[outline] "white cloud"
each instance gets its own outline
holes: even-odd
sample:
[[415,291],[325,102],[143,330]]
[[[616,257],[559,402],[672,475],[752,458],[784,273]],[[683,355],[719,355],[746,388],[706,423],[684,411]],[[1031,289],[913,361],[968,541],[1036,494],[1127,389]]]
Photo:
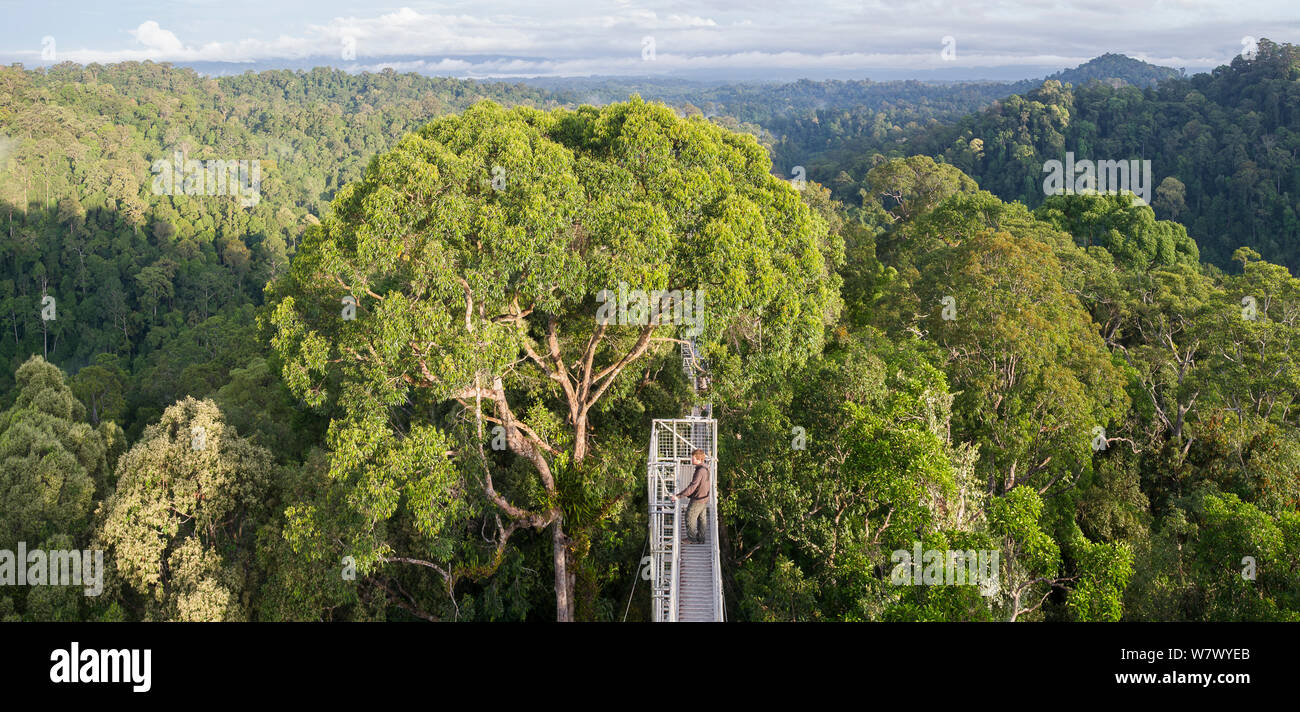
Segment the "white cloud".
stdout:
[[[828,0],[812,3],[783,0],[751,0],[743,5],[725,0],[665,0],[651,6],[618,0],[566,8],[520,0],[481,0],[473,5],[441,5],[449,10],[401,9],[364,16],[336,17],[289,27],[272,39],[217,40],[183,36],[151,19],[128,31],[139,46],[116,49],[77,49],[60,45],[59,59],[84,63],[141,60],[184,62],[231,62],[313,60],[363,68],[380,66],[472,76],[639,74],[718,69],[795,69],[848,71],[874,69],[945,69],[1020,66],[1070,66],[1108,51],[1120,51],[1166,65],[1205,68],[1230,60],[1240,49],[1241,35],[1286,39],[1300,32],[1300,20],[1283,1],[1241,0],[1228,9],[1205,0],[1097,0],[1088,3],[1053,0],[992,0],[975,4],[932,0],[900,3],[877,0]],[[938,55],[943,35],[957,37],[956,62],[942,62]],[[657,56],[652,63],[641,60],[641,37],[654,36]],[[355,49],[355,60],[342,61],[344,43]],[[476,7],[473,16],[458,8]]]
[[140,42],[151,50],[166,54],[182,52],[184,48],[181,42],[174,33],[161,28],[157,22],[151,20],[143,23],[130,33]]

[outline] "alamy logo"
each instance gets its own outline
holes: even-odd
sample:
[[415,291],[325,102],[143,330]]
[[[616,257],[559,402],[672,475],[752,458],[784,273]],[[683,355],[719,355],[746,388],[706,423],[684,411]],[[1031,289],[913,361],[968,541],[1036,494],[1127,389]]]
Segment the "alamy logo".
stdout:
[[1151,199],[1152,175],[1150,160],[1102,160],[1098,161],[1086,160],[1075,161],[1075,154],[1067,151],[1065,162],[1053,159],[1044,162],[1043,171],[1048,174],[1043,183],[1044,195],[1130,192],[1142,200],[1143,204],[1149,204]]
[[946,35],[941,40],[943,47],[940,53],[941,59],[945,61],[956,61],[956,41],[954,37],[950,35]]
[[1241,315],[1243,319],[1250,321],[1255,321],[1258,317],[1258,304],[1256,298],[1248,295],[1243,297],[1240,303],[1242,304]]
[[801,165],[796,165],[791,168],[792,175],[791,184],[797,190],[802,191],[806,188],[807,180],[805,167]]
[[956,301],[954,296],[949,295],[943,297],[940,301],[943,306],[941,313],[941,318],[945,321],[955,321],[957,317]]
[[1097,425],[1092,430],[1093,437],[1092,442],[1092,449],[1097,452],[1103,451],[1108,449],[1108,439],[1104,426]]
[[693,337],[702,334],[704,314],[704,290],[654,290],[649,292],[639,289],[629,290],[626,282],[620,282],[618,291],[602,290],[596,295],[600,305],[597,310],[596,319],[602,325],[607,325],[613,321],[621,325],[686,325],[686,334]]
[[133,692],[148,692],[151,688],[151,649],[80,649],[80,643],[73,641],[67,649],[56,649],[51,652],[50,680],[55,683],[131,683]]
[[175,151],[171,160],[165,158],[155,160],[152,165],[154,195],[231,196],[238,198],[244,207],[255,207],[260,201],[261,166],[259,160],[206,160],[187,159],[184,153]]
[[84,586],[84,595],[94,597],[103,592],[103,550],[27,550],[25,542],[19,542],[16,553],[10,550],[0,550],[0,586]]
[[891,575],[891,582],[895,585],[965,585],[978,586],[982,596],[991,596],[999,593],[1000,554],[999,550],[923,550],[921,543],[917,542],[912,551],[897,550],[892,553],[891,560],[895,565]]

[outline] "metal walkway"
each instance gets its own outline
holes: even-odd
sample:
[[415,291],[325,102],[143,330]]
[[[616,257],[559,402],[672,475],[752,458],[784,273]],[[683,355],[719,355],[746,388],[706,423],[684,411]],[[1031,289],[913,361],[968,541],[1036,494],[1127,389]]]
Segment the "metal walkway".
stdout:
[[[652,615],[655,622],[724,621],[717,528],[717,422],[711,416],[711,406],[694,407],[690,416],[678,419],[656,419],[652,423],[648,460],[648,486],[650,551],[652,562]],[[712,484],[708,503],[703,545],[686,541],[685,513],[688,500],[673,502],[669,496],[689,484],[694,470],[690,454],[697,448],[706,451],[705,465],[710,469]],[[707,371],[697,357],[693,343],[683,344],[683,366],[696,392],[707,389]]]

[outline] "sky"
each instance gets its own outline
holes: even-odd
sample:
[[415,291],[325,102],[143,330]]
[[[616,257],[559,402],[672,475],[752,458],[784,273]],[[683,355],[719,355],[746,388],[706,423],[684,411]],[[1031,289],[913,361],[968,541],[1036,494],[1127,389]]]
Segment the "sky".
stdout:
[[658,3],[635,0],[485,0],[437,2],[222,0],[0,0],[0,64],[20,62],[29,67],[68,61],[81,63],[149,60],[187,65],[215,75],[276,67],[302,68],[327,65],[358,71],[386,68],[446,76],[488,78],[670,75],[694,78],[1027,78],[1079,64],[1110,51],[1167,66],[1201,72],[1227,62],[1249,45],[1248,37],[1300,42],[1300,12],[1292,0],[1099,0],[1091,3],[1050,0],[666,0]]

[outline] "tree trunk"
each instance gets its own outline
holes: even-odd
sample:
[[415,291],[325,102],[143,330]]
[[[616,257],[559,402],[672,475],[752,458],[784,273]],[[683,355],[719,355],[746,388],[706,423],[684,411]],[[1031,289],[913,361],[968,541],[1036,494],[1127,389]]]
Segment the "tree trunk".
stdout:
[[555,590],[558,622],[573,622],[573,601],[571,579],[567,570],[567,547],[568,539],[563,530],[562,518],[558,518],[552,526],[553,530],[553,550]]
[[[554,554],[556,565],[555,577],[557,602],[557,620],[561,622],[574,622],[575,615],[576,572],[569,571],[569,538],[562,532],[562,514],[555,525],[556,531],[556,540]],[[586,441],[587,415],[585,410],[575,416],[573,461],[575,465],[583,461],[587,453]]]
[[584,460],[587,453],[587,412],[584,410],[574,416],[574,437],[573,460],[575,466]]

